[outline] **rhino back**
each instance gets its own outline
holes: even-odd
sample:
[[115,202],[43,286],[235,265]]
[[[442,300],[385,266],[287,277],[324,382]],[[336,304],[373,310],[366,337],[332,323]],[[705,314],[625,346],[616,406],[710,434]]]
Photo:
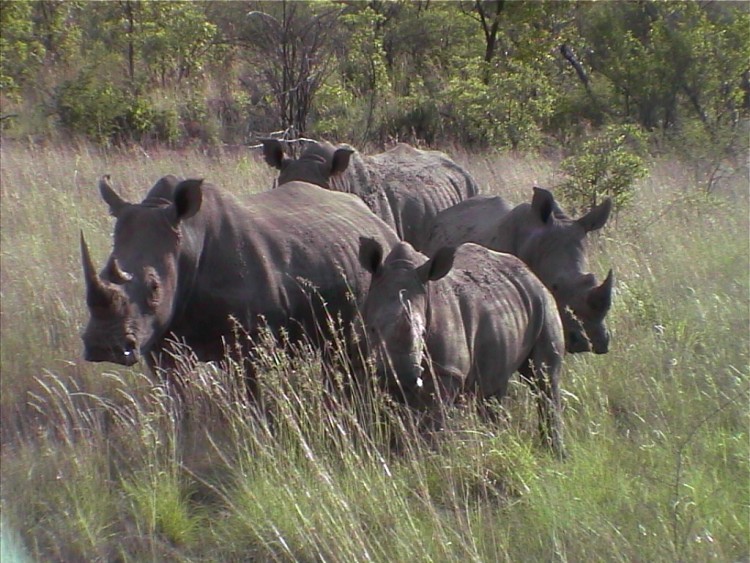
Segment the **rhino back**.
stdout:
[[357,195],[375,215],[379,217],[392,228],[397,228],[389,201],[383,187],[382,175],[378,167],[371,165],[369,157],[365,157],[355,150],[350,157],[350,162],[343,174],[333,175],[330,180],[330,190],[338,191]]
[[432,255],[440,248],[444,246],[456,246],[468,242],[488,246],[495,233],[498,223],[511,211],[512,206],[500,196],[491,196],[477,195],[439,212],[433,220],[429,232],[424,252],[428,255]]
[[360,234],[373,237],[389,249],[397,240],[395,233],[384,223],[372,214],[356,196],[332,192],[307,183],[291,182],[271,191],[252,196],[245,206],[215,191],[204,195],[209,205],[203,214],[204,237],[185,315],[176,324],[189,334],[212,320],[222,327],[230,314],[252,332],[262,317],[272,329],[283,327],[296,331],[314,332],[323,319],[323,306],[333,316],[341,315],[343,322],[352,321],[357,309],[348,296],[350,291],[360,300],[368,277],[359,264],[357,256]]
[[369,163],[374,175],[380,179],[393,213],[397,231],[403,240],[409,242],[418,250],[423,249],[426,241],[427,231],[435,215],[439,212],[477,194],[479,190],[476,182],[469,173],[443,153],[438,151],[423,151],[404,144],[399,144],[395,148],[380,154],[369,157]]
[[430,295],[431,321],[449,329],[430,333],[431,340],[428,344],[433,360],[467,374],[466,387],[479,387],[483,395],[488,396],[501,392],[508,379],[527,359],[545,325],[549,322],[562,340],[562,332],[552,296],[520,260],[508,254],[494,252],[469,242],[459,248],[450,274],[435,284],[435,294]]

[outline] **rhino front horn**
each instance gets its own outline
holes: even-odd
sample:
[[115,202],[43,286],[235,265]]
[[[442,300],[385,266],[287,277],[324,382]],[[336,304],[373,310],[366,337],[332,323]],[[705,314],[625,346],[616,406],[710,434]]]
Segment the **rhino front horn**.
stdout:
[[87,301],[90,306],[105,305],[108,301],[109,296],[104,285],[96,272],[82,231],[81,230],[80,241],[83,268],[87,291]]

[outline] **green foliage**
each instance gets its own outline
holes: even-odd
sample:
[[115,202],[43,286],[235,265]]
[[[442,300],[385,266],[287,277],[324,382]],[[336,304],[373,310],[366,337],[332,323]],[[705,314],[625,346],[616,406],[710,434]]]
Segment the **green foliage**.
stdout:
[[362,4],[360,9],[341,16],[340,22],[349,35],[349,56],[343,57],[339,56],[334,60],[339,71],[330,74],[315,95],[314,116],[316,121],[311,130],[325,138],[339,138],[354,139],[360,137],[364,143],[378,118],[377,113],[383,99],[387,96],[391,86],[386,66],[381,26],[385,17],[375,12],[370,6]]
[[[120,90],[128,91],[131,120],[120,127],[135,138],[174,140],[179,133],[187,142],[245,141],[248,134],[264,135],[288,127],[356,145],[383,144],[392,139],[437,144],[454,142],[485,147],[534,148],[552,143],[569,146],[592,125],[637,123],[679,147],[718,147],[710,160],[715,163],[737,152],[750,106],[750,12],[739,2],[656,2],[366,2],[164,2],[149,0],[94,2],[43,0],[28,2],[3,0],[0,75],[4,115],[44,115],[55,102],[50,93],[69,88],[70,77],[91,71],[115,90],[87,92],[103,107],[91,111],[93,124],[74,128],[104,142],[119,134],[108,122]],[[173,125],[174,114],[143,115],[145,101],[174,95],[179,87],[179,100],[198,97],[224,101],[231,110],[226,119],[212,110],[201,113],[198,121],[178,101],[180,128]],[[3,121],[4,134],[27,135],[41,118],[16,128]],[[563,44],[574,57],[561,55]]]
[[616,106],[626,119],[635,119],[646,128],[659,128],[666,130],[679,125],[681,115],[712,121],[723,115],[737,110],[742,93],[742,75],[747,69],[747,61],[750,54],[750,22],[747,11],[735,4],[702,5],[696,2],[645,2],[641,3],[599,3],[592,6],[581,20],[583,33],[591,46],[588,59],[593,68],[604,78],[610,81],[620,94]]
[[463,65],[465,72],[451,80],[446,91],[447,113],[452,130],[461,132],[464,143],[488,146],[505,146],[515,148],[530,148],[540,145],[542,126],[552,111],[555,95],[550,83],[532,66],[524,64],[511,64],[506,68],[493,72],[487,85],[481,78],[483,72],[479,69],[487,65],[481,61],[473,60]]
[[[212,46],[218,35],[217,25],[206,20],[204,7],[199,4],[190,2],[144,2],[143,9],[139,14],[140,22],[136,44],[150,73],[163,87],[169,82],[179,82],[183,79],[204,70],[204,66],[209,60]],[[215,54],[220,56],[221,50],[216,48]]]
[[95,141],[100,142],[112,140],[121,128],[121,121],[128,110],[128,100],[123,90],[112,84],[98,82],[90,73],[83,73],[74,79],[61,84],[56,93],[56,109],[63,127],[72,133],[84,135]]
[[3,0],[0,3],[0,52],[0,94],[13,97],[18,97],[22,87],[27,80],[33,77],[35,72],[39,67],[45,51],[43,46],[33,34],[33,23],[32,16],[34,4],[30,2]]
[[85,136],[96,142],[107,143],[125,140],[145,141],[150,139],[171,142],[177,138],[178,128],[177,113],[172,109],[156,110],[146,99],[133,96],[109,83],[104,83],[96,79],[92,73],[87,72],[80,75],[75,79],[64,83],[58,88],[55,99],[57,113],[64,128],[71,133]]
[[123,127],[121,134],[140,141],[153,140],[170,143],[176,141],[179,135],[179,114],[174,108],[156,109],[153,105],[143,98],[134,98],[130,104],[126,112]]
[[636,126],[609,126],[582,143],[576,154],[561,161],[560,167],[567,177],[560,186],[560,192],[568,207],[576,211],[585,210],[595,205],[605,197],[612,197],[613,209],[617,211],[627,206],[632,200],[635,182],[645,176],[648,172],[643,158],[645,150],[645,136]]

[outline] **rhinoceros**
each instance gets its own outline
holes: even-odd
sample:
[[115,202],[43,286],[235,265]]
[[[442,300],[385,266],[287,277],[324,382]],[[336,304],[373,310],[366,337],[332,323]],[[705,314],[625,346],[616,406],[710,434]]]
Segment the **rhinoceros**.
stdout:
[[188,345],[200,362],[223,359],[227,344],[231,349],[238,323],[252,339],[262,329],[269,329],[276,335],[285,330],[292,341],[305,337],[323,346],[327,336],[328,318],[339,319],[346,326],[358,317],[357,299],[362,302],[369,276],[358,261],[359,233],[366,232],[388,248],[398,241],[396,234],[355,196],[328,191],[313,185],[294,181],[272,191],[251,196],[244,205],[228,193],[202,180],[166,176],[157,182],[141,203],[128,203],[115,192],[106,176],[100,182],[100,192],[115,219],[113,250],[103,270],[97,275],[82,233],[81,248],[90,319],[82,336],[86,360],[132,365],[143,357],[151,369],[173,367],[167,349],[170,338]]
[[472,392],[482,399],[504,396],[512,373],[518,371],[537,392],[540,426],[545,442],[558,452],[562,453],[560,380],[564,343],[561,321],[552,295],[522,261],[512,255],[501,253],[470,243],[455,247],[443,247],[429,259],[404,242],[396,244],[383,260],[385,250],[378,241],[363,236],[360,240],[360,261],[373,276],[362,313],[368,341],[375,355],[378,374],[388,387],[395,387],[406,399],[431,409],[440,401],[452,402],[462,392]]
[[573,353],[593,351],[599,355],[608,352],[610,336],[604,320],[611,305],[613,278],[611,270],[600,285],[593,274],[586,272],[587,264],[585,243],[587,233],[604,227],[611,210],[611,200],[608,198],[578,219],[572,219],[561,209],[550,191],[535,186],[531,202],[512,207],[500,196],[477,196],[441,212],[434,218],[424,253],[431,255],[443,246],[472,242],[496,251],[512,254],[524,261],[554,295],[564,326],[567,352]]
[[262,143],[266,163],[280,171],[278,185],[291,181],[306,181],[331,190],[353,193],[361,197],[372,211],[395,229],[400,238],[421,249],[426,241],[427,229],[433,218],[440,211],[478,194],[478,185],[471,175],[442,152],[420,150],[402,143],[385,152],[369,156],[361,154],[348,145],[336,147],[326,142],[309,142],[298,159],[286,157],[280,140],[267,139]]

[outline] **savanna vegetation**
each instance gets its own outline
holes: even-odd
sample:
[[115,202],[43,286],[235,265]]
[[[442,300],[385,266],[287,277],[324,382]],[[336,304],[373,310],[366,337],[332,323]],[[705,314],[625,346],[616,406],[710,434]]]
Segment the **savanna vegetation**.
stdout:
[[[0,6],[0,207],[0,401],[2,557],[49,561],[739,561],[750,556],[750,221],[748,154],[750,19],[746,2],[153,2],[1,1]],[[567,461],[557,461],[537,441],[535,398],[518,382],[491,422],[477,416],[470,402],[449,411],[447,429],[425,440],[409,413],[375,390],[352,399],[327,383],[314,351],[291,354],[270,342],[260,360],[267,413],[260,417],[246,401],[236,365],[195,365],[186,349],[180,362],[190,384],[182,405],[145,368],[83,363],[79,333],[87,318],[78,237],[83,229],[98,264],[107,256],[112,225],[95,184],[107,172],[126,198],[136,201],[163,174],[203,177],[241,197],[270,188],[274,174],[248,144],[274,132],[346,142],[374,151],[398,139],[443,148],[475,175],[485,193],[497,193],[516,203],[529,200],[532,185],[552,187],[568,209],[578,213],[605,195],[615,198],[615,213],[605,229],[589,237],[590,268],[600,277],[612,266],[616,279],[609,354],[566,356],[563,377]]]
[[[448,428],[431,442],[419,438],[397,408],[381,395],[355,409],[325,387],[316,356],[294,358],[271,346],[264,358],[264,381],[274,414],[274,430],[249,412],[232,366],[185,365],[192,381],[186,410],[176,408],[162,386],[140,367],[128,368],[82,362],[79,332],[87,317],[78,246],[79,229],[84,229],[99,264],[107,255],[111,222],[95,188],[97,176],[106,169],[130,199],[137,199],[165,172],[204,176],[241,196],[262,189],[272,181],[265,165],[248,155],[166,151],[94,150],[87,145],[52,148],[6,142],[2,143],[2,517],[38,560],[215,561],[275,560],[392,561],[423,560],[650,560],[733,561],[748,555],[748,398],[748,195],[746,170],[727,178],[719,194],[699,190],[686,167],[674,159],[653,160],[649,176],[637,183],[633,202],[591,243],[592,269],[600,275],[612,265],[618,279],[609,324],[614,336],[609,354],[567,356],[564,371],[565,422],[569,459],[561,464],[537,444],[535,402],[521,383],[504,402],[505,414],[492,424],[477,417],[468,406],[451,411]],[[537,156],[455,152],[486,188],[517,201],[528,199],[531,185],[555,183],[559,163]]]

